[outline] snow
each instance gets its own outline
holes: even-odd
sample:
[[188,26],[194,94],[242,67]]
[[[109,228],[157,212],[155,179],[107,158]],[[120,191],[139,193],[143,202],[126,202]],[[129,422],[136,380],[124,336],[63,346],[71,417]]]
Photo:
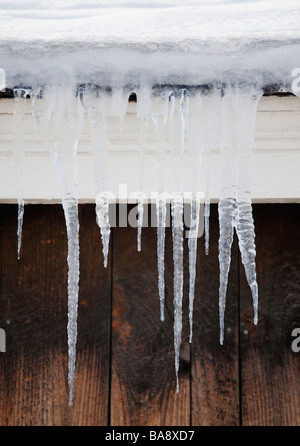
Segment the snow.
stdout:
[[170,79],[170,72],[173,77],[190,83],[209,81],[231,75],[233,70],[244,78],[246,71],[252,77],[258,72],[263,73],[265,82],[279,81],[290,82],[290,73],[299,59],[300,39],[300,3],[296,0],[290,0],[285,2],[265,0],[252,2],[230,1],[190,1],[183,4],[178,1],[151,2],[147,1],[132,2],[120,1],[106,2],[90,1],[86,3],[67,0],[51,2],[33,0],[14,2],[2,0],[0,4],[0,64],[6,71],[8,85],[16,84],[21,79],[24,83],[25,77],[33,85],[34,80],[47,83],[61,77],[61,73],[82,82],[107,81],[118,83],[121,78],[125,83],[132,81],[132,75],[162,82]]

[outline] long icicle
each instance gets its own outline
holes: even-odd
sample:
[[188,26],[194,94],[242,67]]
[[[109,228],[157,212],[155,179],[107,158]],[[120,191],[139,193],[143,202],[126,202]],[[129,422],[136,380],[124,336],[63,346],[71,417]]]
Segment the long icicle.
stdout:
[[13,91],[14,93],[14,115],[13,124],[14,146],[14,161],[15,181],[16,185],[18,202],[17,221],[18,221],[17,228],[17,240],[18,238],[17,255],[19,261],[20,257],[22,238],[23,221],[24,213],[24,203],[23,178],[24,156],[24,122],[26,110],[26,100],[27,96],[32,94],[31,88],[25,87],[15,87]]
[[164,314],[165,306],[165,242],[166,216],[167,212],[166,195],[164,191],[165,161],[165,124],[164,115],[165,103],[162,103],[160,113],[152,113],[152,119],[154,126],[155,135],[156,153],[157,186],[159,191],[156,201],[157,229],[157,256],[158,278],[158,287],[160,303],[160,320],[164,322],[165,316]]
[[220,344],[222,345],[224,341],[224,320],[228,279],[231,261],[231,250],[237,210],[236,192],[237,180],[236,151],[233,130],[233,120],[232,95],[230,91],[225,92],[221,91],[219,101],[220,101],[221,117],[220,147],[221,157],[220,195],[219,210],[219,226],[220,230],[219,241],[219,261],[220,273],[219,296],[219,312],[220,334]]
[[68,245],[68,321],[67,329],[68,341],[68,371],[69,405],[71,406],[73,401],[75,377],[77,333],[78,297],[79,289],[79,231],[78,208],[77,175],[76,158],[78,140],[81,132],[82,118],[81,108],[78,102],[76,107],[75,91],[65,85],[46,88],[41,96],[40,91],[35,92],[33,103],[33,120],[44,144],[48,149],[53,159],[58,174],[61,191],[63,208],[66,222]]
[[160,320],[164,321],[165,318],[164,313],[165,289],[165,239],[166,217],[166,196],[164,193],[160,193],[156,200],[157,229],[157,257],[158,279],[158,287],[160,303]]
[[109,143],[107,133],[107,118],[109,107],[111,100],[110,94],[103,89],[93,85],[87,87],[83,93],[83,104],[88,116],[91,130],[91,138],[94,160],[95,205],[96,219],[99,227],[102,241],[103,263],[105,268],[107,267],[109,250],[110,236],[111,231],[109,219],[109,209],[110,195],[107,190],[107,183],[108,149]]
[[252,213],[251,196],[251,176],[252,152],[254,141],[256,111],[258,103],[262,95],[262,89],[249,86],[248,90],[236,89],[234,96],[235,98],[235,119],[238,124],[236,131],[238,141],[237,142],[238,190],[238,210],[236,220],[236,230],[238,238],[241,255],[241,259],[244,266],[246,277],[251,290],[253,302],[254,316],[254,324],[257,324],[258,318],[258,286],[256,276],[256,264],[255,259],[256,255],[255,238],[255,231]]
[[139,167],[140,171],[139,180],[139,185],[138,204],[137,227],[137,249],[139,253],[141,251],[142,241],[142,231],[144,216],[144,202],[145,194],[143,193],[144,173],[144,162],[145,154],[146,136],[146,132],[148,124],[148,117],[144,117],[140,119],[139,142],[139,147],[138,151],[139,159]]
[[183,201],[182,194],[178,192],[173,192],[171,200],[172,224],[173,254],[174,272],[174,342],[175,362],[176,384],[176,392],[179,393],[179,380],[178,376],[179,368],[179,362],[181,341],[182,325],[182,310],[183,288]]
[[198,237],[200,213],[201,199],[202,195],[200,192],[201,188],[202,170],[202,163],[204,147],[204,142],[203,138],[204,134],[203,127],[203,109],[202,96],[201,92],[195,92],[191,96],[189,102],[187,125],[188,146],[192,160],[192,165],[193,173],[191,177],[192,194],[191,195],[190,226],[190,230],[187,231],[188,237],[189,265],[189,326],[190,330],[189,337],[189,342],[192,343],[193,331],[193,311],[195,291],[197,252]]
[[199,227],[200,203],[200,198],[197,193],[193,197],[191,203],[191,222],[190,226],[188,242],[189,254],[189,324],[190,328],[189,341],[191,344],[193,335],[193,309],[195,289],[196,272],[197,254],[198,231]]

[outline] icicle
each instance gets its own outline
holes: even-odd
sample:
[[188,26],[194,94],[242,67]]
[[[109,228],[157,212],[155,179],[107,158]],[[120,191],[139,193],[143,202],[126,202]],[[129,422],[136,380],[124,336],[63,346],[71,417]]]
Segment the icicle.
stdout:
[[180,175],[179,179],[180,183],[180,189],[181,193],[183,193],[183,189],[184,169],[184,163],[185,141],[185,135],[186,127],[188,123],[187,121],[188,113],[188,93],[186,89],[181,90],[180,105],[180,110],[181,126],[180,157]]
[[158,287],[160,303],[160,320],[164,322],[165,283],[165,278],[164,274],[165,270],[164,262],[165,256],[165,239],[166,217],[166,195],[164,191],[165,183],[164,179],[165,175],[166,148],[165,147],[165,118],[166,98],[162,97],[158,107],[158,112],[153,112],[151,116],[154,125],[156,149],[156,172],[157,185],[159,192],[159,194],[156,200],[157,226],[157,256],[158,278]]
[[77,185],[76,154],[78,141],[81,130],[82,119],[81,108],[76,106],[76,100],[75,93],[65,85],[53,87],[48,87],[42,92],[36,91],[33,103],[33,119],[43,142],[48,149],[54,161],[57,171],[61,188],[62,200],[66,223],[68,243],[68,322],[67,330],[68,338],[68,374],[69,396],[69,405],[72,405],[74,389],[76,357],[77,325],[79,278],[79,231]]
[[235,87],[227,91],[221,100],[223,105],[222,112],[223,125],[222,132],[221,157],[221,185],[219,209],[220,236],[219,241],[220,282],[219,299],[220,321],[220,341],[222,345],[224,338],[224,318],[227,287],[231,256],[231,249],[234,227],[237,233],[242,260],[245,270],[247,279],[252,292],[254,312],[254,323],[257,324],[258,314],[258,288],[256,279],[255,260],[256,253],[254,240],[255,236],[251,204],[251,185],[250,176],[251,159],[254,136],[256,110],[258,101],[261,96],[261,90],[239,87]]
[[23,175],[24,153],[24,121],[26,110],[26,99],[28,95],[31,95],[31,89],[27,87],[14,87],[14,117],[13,124],[14,146],[14,161],[15,179],[18,199],[17,232],[18,243],[17,252],[18,261],[20,258],[21,245],[22,237],[23,220],[24,212],[23,185]]
[[143,223],[144,205],[144,194],[140,193],[138,195],[138,208],[137,227],[137,251],[140,252],[141,250],[141,239]]
[[[201,189],[202,163],[204,147],[204,142],[203,138],[204,130],[202,127],[203,117],[203,107],[201,93],[197,90],[191,97],[187,96],[189,99],[188,105],[189,105],[186,115],[181,118],[185,123],[188,142],[188,147],[192,160],[192,166],[193,172],[191,176],[192,195],[191,196],[190,227],[188,234],[189,264],[189,323],[190,329],[189,342],[192,343],[193,331],[193,311],[195,288],[196,273],[197,253],[197,247],[200,212],[200,199],[202,195],[199,193]],[[184,139],[181,144],[184,145]]]
[[233,235],[237,210],[236,199],[229,199],[225,200],[221,200],[219,204],[219,224],[220,228],[219,247],[220,282],[219,291],[219,306],[220,328],[220,343],[222,346],[224,339],[224,319],[228,278],[231,260],[231,248],[233,240]]
[[209,253],[209,241],[210,235],[209,231],[210,231],[209,227],[210,213],[210,193],[209,189],[210,177],[210,154],[208,150],[205,156],[205,160],[204,164],[206,169],[205,176],[206,176],[205,189],[204,211],[204,220],[205,242],[205,254],[208,255]]
[[162,193],[158,195],[156,202],[157,226],[157,256],[158,278],[158,287],[160,302],[160,320],[164,322],[164,312],[165,290],[165,280],[164,276],[165,268],[165,238],[166,216],[166,194]]
[[236,229],[238,237],[242,261],[245,269],[246,277],[252,293],[254,313],[254,324],[257,324],[258,320],[258,287],[256,277],[256,270],[255,259],[256,255],[255,244],[255,235],[251,204],[247,202],[238,202],[238,211],[236,221]]
[[175,362],[176,384],[176,392],[179,393],[179,382],[178,378],[180,349],[181,342],[182,322],[182,309],[183,287],[183,199],[181,194],[177,192],[172,194],[171,202],[172,220],[173,257],[174,267],[174,340]]
[[91,85],[86,87],[83,96],[83,104],[88,116],[91,130],[91,137],[94,160],[94,174],[96,202],[96,215],[97,223],[99,227],[102,241],[102,248],[104,263],[105,269],[108,263],[108,259],[110,236],[111,230],[109,220],[109,194],[107,190],[108,151],[109,143],[107,133],[107,118],[110,104],[115,109],[115,100],[111,101],[111,91],[101,87]]
[[221,167],[220,184],[219,221],[220,234],[219,237],[219,258],[220,274],[219,297],[220,343],[222,346],[224,339],[224,318],[226,302],[226,297],[231,258],[231,249],[235,224],[235,218],[237,214],[236,188],[237,184],[236,144],[234,137],[234,127],[232,99],[231,92],[226,91],[224,95],[220,93],[221,124],[222,126],[220,134]]
[[258,286],[256,278],[256,268],[255,259],[256,255],[254,222],[253,221],[251,201],[251,177],[252,151],[254,140],[256,111],[259,100],[262,95],[262,90],[254,87],[249,87],[243,91],[237,90],[235,93],[235,118],[238,119],[237,142],[238,194],[237,192],[238,210],[236,218],[236,230],[238,238],[242,262],[244,266],[246,277],[251,290],[253,302],[254,316],[254,324],[257,324],[258,318]]
[[209,240],[210,236],[209,231],[210,209],[210,174],[211,152],[213,148],[218,148],[219,143],[218,138],[220,135],[220,129],[221,125],[220,118],[220,114],[218,98],[218,93],[214,85],[209,91],[205,93],[205,104],[203,112],[203,121],[204,127],[203,129],[205,136],[203,155],[204,173],[205,180],[204,189],[204,221],[205,243],[205,254],[208,255],[209,251]]
[[140,118],[139,145],[139,167],[140,171],[139,186],[140,193],[138,195],[138,208],[137,231],[137,249],[140,253],[141,249],[141,240],[143,223],[144,207],[144,195],[143,191],[144,175],[144,164],[146,137],[146,131],[148,123],[148,118]]
[[200,202],[200,198],[197,194],[192,198],[191,205],[191,219],[189,235],[188,243],[189,253],[189,321],[190,329],[189,342],[192,343],[193,329],[193,309],[195,286],[196,273],[197,251],[198,232],[199,226]]
[[96,209],[97,223],[100,228],[103,250],[102,248],[104,262],[104,266],[106,269],[108,262],[109,244],[111,231],[109,221],[109,202],[110,194],[105,192],[97,194],[96,201]]

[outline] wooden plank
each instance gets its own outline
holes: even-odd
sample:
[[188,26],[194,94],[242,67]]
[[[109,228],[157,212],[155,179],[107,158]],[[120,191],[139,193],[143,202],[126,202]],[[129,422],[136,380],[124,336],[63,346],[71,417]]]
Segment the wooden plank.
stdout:
[[118,228],[114,231],[113,252],[113,273],[112,352],[111,409],[111,426],[130,425],[182,426],[190,424],[190,351],[188,342],[187,321],[188,314],[187,303],[187,289],[185,284],[184,301],[184,328],[182,341],[180,368],[180,392],[176,395],[173,342],[173,270],[171,230],[167,228],[166,237],[165,273],[166,277],[166,313],[164,322],[159,321],[159,300],[157,287],[156,228],[143,228],[141,252],[137,252],[136,241],[136,228]]
[[298,235],[300,220],[300,208],[296,205],[257,205],[253,207],[256,227],[257,261],[259,292],[259,317],[258,326],[253,326],[251,297],[245,281],[245,275],[241,270],[241,314],[241,372],[242,424],[247,425],[260,425],[277,426],[300,425],[300,391],[299,387],[300,373],[299,353],[294,353],[291,348],[292,340],[291,334],[293,329],[300,326],[300,239]]
[[26,206],[24,222],[22,257],[18,264],[16,257],[16,227],[17,211],[16,206],[1,205],[1,301],[0,326],[6,330],[7,338],[7,352],[0,355],[0,425],[54,425],[107,424],[108,407],[109,354],[110,332],[110,267],[104,273],[101,261],[100,239],[94,216],[94,206],[88,206],[81,210],[81,270],[78,325],[79,329],[77,363],[74,402],[72,408],[68,408],[67,369],[67,247],[64,217],[61,206]]
[[191,398],[192,410],[191,425],[212,426],[227,426],[239,424],[239,372],[238,349],[238,266],[237,243],[235,238],[232,249],[232,258],[229,276],[225,317],[225,337],[223,347],[219,343],[219,311],[218,302],[219,280],[218,253],[218,224],[217,205],[212,205],[211,209],[210,226],[210,247],[208,257],[204,253],[204,236],[199,239],[198,248],[197,275],[194,308],[192,351],[191,359],[192,367]]

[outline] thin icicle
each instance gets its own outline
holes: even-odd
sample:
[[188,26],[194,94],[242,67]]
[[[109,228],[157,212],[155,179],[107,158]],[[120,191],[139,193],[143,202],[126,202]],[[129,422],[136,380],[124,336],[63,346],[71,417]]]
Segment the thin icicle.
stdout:
[[220,343],[222,346],[224,339],[224,319],[228,278],[231,260],[231,248],[233,240],[233,236],[235,223],[235,219],[237,211],[237,204],[235,199],[228,199],[226,200],[221,200],[219,204],[219,224],[220,228],[219,245],[219,255],[220,275],[219,298],[219,307],[220,329]]
[[102,248],[104,263],[104,267],[106,268],[108,264],[109,245],[111,229],[110,230],[109,215],[109,206],[110,194],[105,192],[97,194],[96,201],[96,209],[97,223],[100,228],[101,237],[102,241]]
[[111,93],[99,87],[93,85],[86,88],[83,94],[83,104],[88,116],[91,130],[91,139],[94,158],[94,167],[95,199],[96,205],[95,207],[97,223],[100,229],[102,243],[103,261],[105,269],[108,263],[108,259],[110,236],[111,230],[109,220],[109,199],[110,195],[107,191],[108,149],[109,143],[107,133],[107,118],[109,110],[109,106],[116,107],[111,98]]
[[182,327],[182,309],[183,287],[183,201],[182,194],[176,192],[172,194],[171,202],[172,220],[173,257],[174,269],[174,342],[175,362],[176,384],[176,392],[179,393],[179,381],[178,376],[181,339]]
[[159,193],[156,202],[157,226],[157,256],[158,278],[158,287],[160,303],[160,320],[164,322],[165,286],[165,267],[164,263],[165,255],[165,239],[166,217],[166,195],[164,191],[165,181],[164,179],[165,175],[165,159],[166,155],[165,142],[165,100],[160,105],[159,113],[153,113],[151,117],[154,125],[156,149],[156,181]]
[[141,250],[141,245],[142,233],[144,210],[144,195],[143,191],[144,177],[144,163],[145,153],[146,135],[146,131],[148,123],[148,118],[140,118],[139,145],[139,167],[140,171],[139,178],[139,188],[140,192],[138,195],[138,206],[137,229],[137,249],[139,253]]
[[231,92],[226,91],[225,95],[221,94],[219,98],[221,113],[221,130],[219,135],[220,141],[219,140],[221,155],[220,195],[219,210],[219,261],[220,273],[219,296],[219,313],[220,335],[220,343],[222,346],[224,339],[224,320],[228,279],[231,261],[231,250],[237,210],[236,192],[237,182],[236,149],[236,142],[234,136],[234,127],[232,97]]
[[254,313],[254,324],[257,324],[258,318],[258,286],[256,278],[256,268],[255,259],[256,255],[255,244],[255,235],[251,204],[244,202],[238,202],[238,209],[236,227],[241,255],[242,262],[244,266],[247,280],[252,293]]
[[78,208],[78,200],[75,198],[68,198],[63,200],[63,206],[66,220],[68,243],[68,323],[67,329],[68,337],[68,375],[69,397],[69,406],[72,406],[74,391],[75,378],[76,356],[77,330],[78,299],[79,289],[79,231]]
[[31,95],[31,89],[22,87],[14,87],[14,117],[13,124],[14,146],[14,161],[15,181],[16,185],[18,202],[17,222],[17,236],[18,242],[17,253],[18,261],[20,258],[22,237],[23,219],[24,215],[23,182],[24,150],[24,121],[26,110],[26,99],[28,95]]
[[209,255],[209,247],[210,235],[209,231],[210,211],[210,181],[211,159],[211,153],[213,148],[217,149],[219,146],[220,130],[222,127],[220,119],[221,117],[221,113],[219,101],[219,93],[214,85],[208,92],[205,92],[205,97],[203,113],[203,117],[204,145],[203,155],[204,173],[205,182],[204,185],[204,220],[205,242],[205,255]]
[[237,157],[238,179],[238,209],[236,221],[236,230],[238,238],[242,262],[244,266],[246,277],[251,290],[253,302],[254,316],[254,324],[257,324],[258,318],[258,286],[256,278],[256,266],[255,259],[256,255],[255,238],[255,231],[252,213],[251,198],[251,178],[252,150],[254,142],[255,122],[257,106],[263,90],[253,87],[245,90],[237,89],[234,94],[235,98],[235,119],[238,120],[237,139]]
[[180,105],[180,109],[181,129],[180,152],[180,175],[179,179],[180,183],[180,192],[183,193],[183,189],[184,169],[184,165],[185,143],[185,136],[186,128],[188,124],[188,93],[186,89],[181,90]]
[[158,279],[158,287],[160,303],[160,320],[164,321],[165,316],[164,315],[165,289],[165,238],[166,216],[166,194],[162,193],[158,195],[156,202],[157,226],[157,257]]
[[206,171],[205,174],[206,179],[205,183],[205,187],[204,212],[204,221],[205,241],[205,254],[208,255],[209,253],[209,247],[210,231],[209,227],[210,215],[210,192],[209,188],[210,182],[210,153],[207,149],[207,153],[205,155],[205,161],[204,163]]
[[138,207],[137,226],[137,251],[140,252],[141,250],[141,240],[143,223],[144,205],[144,199],[143,194],[139,194],[138,197]]
[[42,98],[39,90],[35,94],[33,105],[33,119],[42,140],[52,156],[58,174],[66,223],[68,243],[68,322],[67,330],[68,338],[68,369],[69,403],[70,407],[73,401],[76,359],[77,325],[79,278],[79,232],[78,209],[76,156],[78,140],[81,130],[82,116],[80,107],[76,106],[75,92],[63,84],[61,87],[48,87],[43,91]]
[[191,221],[188,241],[189,255],[189,323],[190,329],[189,342],[192,343],[193,329],[193,308],[195,288],[196,271],[197,255],[197,249],[198,233],[199,225],[200,203],[200,197],[196,195],[192,198],[191,207]]

